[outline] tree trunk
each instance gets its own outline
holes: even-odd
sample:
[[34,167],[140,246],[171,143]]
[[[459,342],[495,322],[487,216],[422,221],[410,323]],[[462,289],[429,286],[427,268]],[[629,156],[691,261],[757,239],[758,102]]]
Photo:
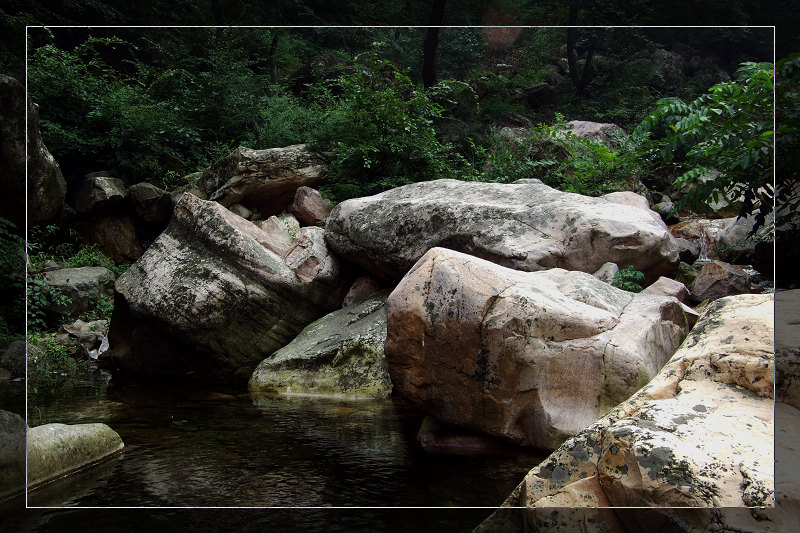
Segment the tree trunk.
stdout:
[[275,31],[272,38],[269,50],[268,62],[270,74],[270,79],[272,84],[274,85],[278,83],[277,74],[277,68],[275,60],[275,55],[280,36],[279,32]]
[[439,42],[439,27],[442,22],[444,14],[444,9],[446,0],[433,0],[429,22],[429,27],[426,33],[426,37],[423,44],[423,59],[422,72],[423,84],[427,89],[437,83],[436,68],[436,54]]
[[567,56],[570,78],[579,96],[591,80],[591,65],[593,56],[596,46],[596,39],[591,40],[582,71],[579,74],[577,62],[578,58],[575,48],[577,37],[577,27],[579,15],[580,0],[575,0],[570,4],[569,17],[569,26],[567,30]]

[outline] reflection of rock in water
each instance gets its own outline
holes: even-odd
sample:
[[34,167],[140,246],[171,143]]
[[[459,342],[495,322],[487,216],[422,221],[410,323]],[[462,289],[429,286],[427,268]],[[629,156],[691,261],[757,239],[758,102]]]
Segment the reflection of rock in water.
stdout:
[[[109,480],[122,459],[121,455],[63,478],[59,478],[28,493],[28,506],[53,506],[80,505],[83,498],[95,494],[102,494]],[[114,505],[110,501],[108,505]]]

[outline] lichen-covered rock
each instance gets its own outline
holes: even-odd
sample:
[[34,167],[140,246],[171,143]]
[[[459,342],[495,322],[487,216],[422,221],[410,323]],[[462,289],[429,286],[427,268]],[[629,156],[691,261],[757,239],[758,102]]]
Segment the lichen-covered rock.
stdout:
[[88,310],[93,302],[97,302],[101,297],[109,298],[113,297],[114,292],[115,274],[105,267],[78,267],[47,271],[44,275],[44,281],[49,285],[71,300],[67,305],[51,305],[50,310],[66,316],[74,315]]
[[726,296],[750,293],[750,276],[741,267],[720,261],[710,261],[703,266],[692,284],[690,288],[691,295],[696,301],[713,300]]
[[335,206],[326,225],[326,240],[335,252],[379,276],[389,279],[399,279],[428,250],[437,246],[464,252],[516,270],[533,271],[555,268],[595,272],[606,262],[630,265],[645,273],[651,281],[673,272],[678,262],[677,248],[660,218],[651,211],[596,198],[561,192],[534,180],[507,184],[465,182],[453,180],[437,180],[403,186],[374,196],[348,200]]
[[109,338],[111,349],[102,357],[121,369],[141,374],[185,376],[189,373],[201,379],[246,381],[259,362],[291,341],[305,326],[339,305],[343,290],[339,262],[326,249],[322,228],[301,228],[291,247],[278,253],[271,249],[272,241],[261,229],[214,202],[200,200],[187,192],[178,204],[168,227],[140,259],[119,278]]
[[388,299],[388,331],[386,354],[396,392],[442,422],[477,430],[523,445],[553,449],[648,382],[671,356],[688,330],[685,314],[679,301],[668,297],[630,293],[612,287],[589,274],[558,269],[530,273],[513,270],[465,254],[441,248],[431,249],[400,282]]
[[389,291],[384,291],[358,304],[331,313],[309,325],[290,343],[273,354],[259,364],[249,381],[250,394],[272,393],[287,394],[305,394],[340,397],[379,398],[387,397],[391,394],[392,388],[384,352],[386,336],[386,311],[385,302]]
[[[700,321],[677,352],[651,382],[627,400],[562,445],[531,472],[503,505],[524,507],[521,526],[508,531],[573,531],[564,524],[595,523],[608,519],[609,509],[573,509],[545,524],[546,508],[558,502],[573,506],[603,502],[610,507],[674,507],[699,506],[687,511],[614,509],[612,514],[623,524],[613,531],[646,532],[657,526],[664,530],[708,531],[712,530],[773,531],[760,522],[764,509],[756,513],[720,512],[710,507],[770,507],[776,502],[773,466],[774,423],[773,410],[773,303],[771,295],[742,295],[718,300],[707,307]],[[488,528],[499,516],[486,521]]]
[[119,435],[105,424],[98,423],[69,425],[55,423],[30,428],[27,432],[27,451],[28,487],[32,488],[54,478],[62,476],[108,458],[125,447]]
[[194,183],[194,187],[203,192],[203,198],[216,201],[227,207],[237,203],[264,216],[277,215],[292,202],[296,191],[301,186],[316,187],[320,185],[327,175],[329,168],[327,160],[320,154],[311,150],[307,145],[302,144],[278,148],[255,150],[240,146],[224,159],[214,164]]

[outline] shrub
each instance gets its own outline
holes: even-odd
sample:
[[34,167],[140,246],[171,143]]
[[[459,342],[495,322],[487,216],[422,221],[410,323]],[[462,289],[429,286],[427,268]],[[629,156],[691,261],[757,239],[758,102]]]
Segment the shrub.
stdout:
[[41,349],[43,353],[30,355],[28,359],[27,376],[29,380],[39,381],[65,374],[69,375],[74,374],[86,367],[85,363],[73,359],[65,346],[57,342],[55,333],[28,332],[28,343]]
[[641,283],[644,279],[644,274],[640,271],[636,270],[633,265],[630,265],[625,268],[618,270],[615,274],[612,281],[612,286],[616,287],[629,292],[640,293],[643,289]]
[[27,283],[27,321],[29,330],[38,331],[42,331],[46,330],[48,326],[47,317],[47,309],[52,306],[65,306],[70,304],[73,300],[48,284],[44,280],[37,278],[28,278]]

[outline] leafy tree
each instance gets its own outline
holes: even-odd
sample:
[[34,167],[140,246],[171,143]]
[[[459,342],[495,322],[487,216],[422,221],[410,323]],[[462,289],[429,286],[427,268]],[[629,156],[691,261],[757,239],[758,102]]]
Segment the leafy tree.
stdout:
[[678,202],[676,208],[693,207],[710,200],[718,201],[721,196],[728,198],[742,198],[741,216],[754,214],[756,222],[755,230],[764,225],[767,215],[771,212],[774,195],[773,182],[773,64],[746,62],[737,72],[737,80],[715,85],[705,94],[688,103],[674,97],[659,100],[656,110],[646,117],[634,132],[634,137],[641,139],[654,133],[656,137],[656,151],[664,163],[676,163],[685,168],[691,168],[675,180],[674,184],[678,189],[688,185],[694,186]]

